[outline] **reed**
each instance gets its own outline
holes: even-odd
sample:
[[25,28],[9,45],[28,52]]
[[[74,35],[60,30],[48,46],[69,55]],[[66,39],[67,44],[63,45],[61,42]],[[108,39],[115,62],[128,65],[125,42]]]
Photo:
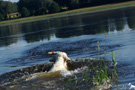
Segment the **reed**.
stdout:
[[121,70],[118,68],[116,68],[117,63],[115,59],[115,53],[112,52],[112,60],[114,67],[114,69],[112,73],[112,78],[115,82],[119,82],[119,78],[118,80],[119,77],[117,73],[117,70]]
[[[114,82],[118,82],[119,80],[118,81],[119,77],[118,79],[117,68],[116,69],[117,62],[115,60],[115,55],[112,51],[112,62],[114,67],[111,71],[110,73],[110,68],[106,65],[105,61],[102,57],[99,65],[99,68],[96,68],[93,64],[89,65],[91,67],[86,70],[87,71],[82,72],[81,78],[80,76],[78,77],[76,74],[73,78],[72,76],[72,80],[70,77],[69,79],[65,86],[63,87],[66,89],[70,82],[71,83],[73,84],[74,82],[74,86],[71,88],[74,89],[77,85],[81,85],[81,83],[86,84],[93,84],[94,87],[97,87],[101,85],[106,84],[108,89],[110,84],[111,86],[113,83]],[[80,78],[82,79],[80,81],[79,78]]]
[[[112,83],[110,79],[109,78],[108,69],[106,65],[105,66],[103,59],[102,62],[100,65],[100,69],[99,70],[95,69],[96,76],[95,74],[93,77],[93,82],[94,80],[93,84],[96,86],[104,84],[105,80],[107,84],[108,84]],[[104,66],[104,67],[103,68],[103,66]],[[94,67],[93,66],[93,68],[94,68]]]
[[67,82],[66,85],[64,85],[65,90],[69,84],[74,80],[70,77]]

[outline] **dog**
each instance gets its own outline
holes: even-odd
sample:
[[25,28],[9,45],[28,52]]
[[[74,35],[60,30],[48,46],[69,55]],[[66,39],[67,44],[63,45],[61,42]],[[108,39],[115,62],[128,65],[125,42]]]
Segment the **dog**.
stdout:
[[58,53],[57,53],[56,57],[54,57],[50,60],[54,62],[55,62],[49,72],[63,71],[62,70],[64,71],[68,71],[68,68],[67,63],[71,61],[71,59],[69,58],[65,52],[60,52]]

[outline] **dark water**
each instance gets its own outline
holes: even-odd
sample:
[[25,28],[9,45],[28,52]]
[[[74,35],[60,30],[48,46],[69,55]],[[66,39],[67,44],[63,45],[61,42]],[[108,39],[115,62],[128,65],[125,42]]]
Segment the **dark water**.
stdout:
[[[127,71],[123,73],[119,73],[120,79],[120,83],[119,81],[118,87],[123,90],[128,86],[128,83],[133,83],[131,84],[135,85],[135,54],[134,56],[135,50],[135,8],[131,7],[133,8],[128,8],[122,9],[103,12],[90,14],[86,14],[67,17],[57,18],[28,23],[21,24],[17,24],[5,26],[1,26],[0,29],[0,74],[1,74],[22,68],[29,66],[46,62],[48,62],[51,57],[51,55],[47,55],[48,50],[49,51],[64,51],[68,53],[69,57],[73,59],[80,58],[99,58],[98,54],[102,54],[99,56],[103,56],[106,60],[111,60],[111,51],[114,51],[116,60],[118,63],[118,67],[124,70],[126,70]],[[97,48],[97,41],[99,41],[100,50],[98,53]],[[104,52],[108,53],[105,56]]]

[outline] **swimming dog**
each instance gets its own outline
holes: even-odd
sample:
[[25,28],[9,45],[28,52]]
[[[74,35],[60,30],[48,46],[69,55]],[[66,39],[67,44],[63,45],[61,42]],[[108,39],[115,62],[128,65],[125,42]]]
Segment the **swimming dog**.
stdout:
[[58,52],[55,58],[54,57],[52,61],[56,61],[55,62],[49,72],[53,72],[62,70],[67,71],[68,71],[67,63],[71,61],[71,60],[67,55],[65,52]]

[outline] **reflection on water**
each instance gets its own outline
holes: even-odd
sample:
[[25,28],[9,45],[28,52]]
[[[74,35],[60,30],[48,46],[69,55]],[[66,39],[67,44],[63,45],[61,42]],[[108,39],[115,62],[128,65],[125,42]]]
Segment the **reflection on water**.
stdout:
[[[16,24],[5,26],[0,26],[0,74],[1,74],[15,70],[21,68],[35,64],[46,62],[51,56],[47,55],[47,52],[52,51],[63,51],[68,53],[69,57],[73,58],[92,57],[98,57],[98,54],[102,54],[105,52],[107,52],[105,59],[110,61],[112,56],[111,56],[110,52],[114,50],[116,54],[116,60],[118,61],[119,67],[126,71],[128,71],[123,74],[119,73],[120,75],[120,80],[119,84],[120,86],[124,84],[129,85],[126,83],[131,83],[135,86],[134,70],[135,66],[134,65],[135,39],[135,12],[135,8],[131,7],[133,8],[128,8],[117,10],[107,11],[98,13],[78,15],[74,16],[64,17],[60,18],[56,18],[45,20],[33,22],[20,24]],[[100,52],[97,52],[97,40],[100,47]],[[24,83],[25,87],[26,83]],[[114,90],[116,90],[115,87]],[[127,78],[122,78],[125,77]]]
[[28,43],[35,42],[43,40],[50,40],[52,36],[53,37],[58,38],[63,38],[75,36],[91,34],[95,34],[113,31],[118,30],[116,31],[120,31],[124,29],[127,24],[131,30],[134,30],[135,28],[135,11],[134,13],[135,8],[127,8],[129,9],[118,10],[107,12],[98,13],[92,14],[86,14],[74,16],[59,18],[57,18],[45,20],[34,22],[27,23],[21,24],[17,24],[5,26],[1,26],[0,29],[0,46],[7,46],[13,43],[17,43],[20,40],[26,40],[27,42]]

